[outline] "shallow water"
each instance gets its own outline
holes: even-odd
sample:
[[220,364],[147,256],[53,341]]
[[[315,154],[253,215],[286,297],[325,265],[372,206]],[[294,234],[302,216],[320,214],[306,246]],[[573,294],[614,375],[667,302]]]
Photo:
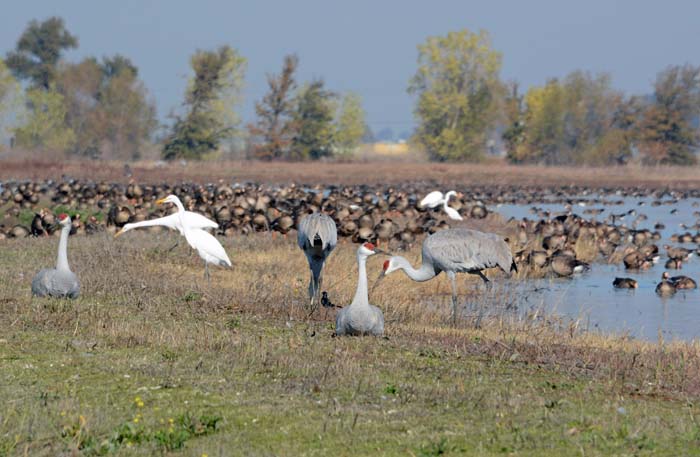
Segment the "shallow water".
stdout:
[[[542,307],[547,311],[576,320],[585,328],[604,332],[625,333],[638,338],[656,341],[661,334],[664,340],[687,340],[700,339],[700,290],[680,291],[673,297],[661,298],[655,294],[655,288],[663,272],[666,259],[664,244],[679,245],[695,249],[697,245],[672,243],[669,238],[673,233],[696,233],[694,229],[682,229],[681,223],[691,226],[698,222],[692,212],[700,210],[692,205],[700,199],[686,199],[659,206],[651,206],[652,198],[618,198],[607,196],[606,200],[614,200],[623,203],[611,205],[595,204],[583,206],[575,205],[570,208],[573,212],[589,219],[605,220],[610,213],[620,214],[634,208],[639,214],[645,214],[648,218],[637,223],[636,228],[654,230],[654,225],[658,222],[665,224],[667,228],[659,230],[663,238],[655,243],[660,247],[661,260],[647,271],[626,271],[623,264],[615,265],[594,262],[590,272],[577,275],[572,279],[562,278],[546,278],[522,282],[517,286],[519,299],[518,308],[522,311]],[[493,209],[505,217],[537,219],[530,210],[533,205],[517,205],[503,204]],[[668,270],[671,276],[684,275],[700,281],[700,259],[695,255],[678,270]],[[639,288],[635,290],[614,289],[612,282],[616,276],[634,278],[639,282]],[[557,214],[566,211],[562,204],[539,204],[534,206]],[[603,208],[604,212],[596,216],[582,213],[588,208]],[[628,215],[617,224],[632,226],[632,221],[637,217]]]

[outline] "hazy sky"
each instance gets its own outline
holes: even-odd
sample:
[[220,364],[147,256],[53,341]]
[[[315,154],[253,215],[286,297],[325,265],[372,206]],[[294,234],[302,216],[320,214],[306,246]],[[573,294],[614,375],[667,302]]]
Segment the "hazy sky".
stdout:
[[80,47],[66,56],[74,62],[88,55],[126,54],[136,64],[147,87],[156,100],[161,119],[180,105],[189,71],[188,58],[197,49],[212,49],[225,43],[237,48],[249,60],[243,111],[245,121],[253,120],[253,104],[266,92],[266,73],[279,72],[284,54],[297,53],[300,59],[299,81],[321,76],[332,91],[354,91],[362,95],[368,121],[375,132],[390,126],[397,134],[413,126],[413,100],[406,92],[407,83],[416,68],[417,45],[427,37],[465,28],[490,32],[494,48],[503,53],[502,79],[517,79],[525,88],[545,82],[547,78],[563,76],[575,69],[610,72],[615,86],[629,93],[648,93],[657,72],[669,64],[700,63],[700,1],[628,1],[594,0],[570,2],[561,0],[499,1],[333,1],[173,1],[122,0],[113,2],[91,1],[27,0],[4,6],[0,23],[0,51],[3,55],[12,48],[29,21],[56,15],[63,17],[69,30],[79,37]]

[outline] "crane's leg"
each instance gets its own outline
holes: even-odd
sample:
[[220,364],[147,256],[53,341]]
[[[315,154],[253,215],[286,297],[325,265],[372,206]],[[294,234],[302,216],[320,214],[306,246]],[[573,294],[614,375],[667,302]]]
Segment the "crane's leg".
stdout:
[[477,271],[476,274],[478,274],[485,284],[489,284],[490,282],[490,280],[485,276],[481,270]]
[[175,248],[179,246],[179,237],[178,239],[174,245],[168,249],[168,253],[172,252]]
[[456,324],[457,299],[457,285],[454,272],[450,272],[448,275],[451,282],[452,290],[452,319],[453,325]]
[[212,286],[211,285],[210,278],[210,273],[208,268],[208,264],[205,260],[205,277],[207,281],[208,287]]

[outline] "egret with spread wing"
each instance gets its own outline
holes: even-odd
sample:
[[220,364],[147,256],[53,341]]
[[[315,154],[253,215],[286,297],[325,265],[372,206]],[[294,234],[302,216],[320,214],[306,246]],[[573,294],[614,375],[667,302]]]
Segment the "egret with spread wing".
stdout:
[[179,222],[182,227],[183,234],[191,247],[196,250],[205,263],[205,277],[210,284],[210,276],[208,266],[210,263],[225,267],[232,265],[230,260],[223,247],[214,236],[202,229],[190,227],[184,217],[185,211],[184,207],[178,197],[174,195],[170,195],[165,198],[158,200],[156,204],[170,203],[175,204],[178,209]]
[[[180,222],[180,216],[177,212],[166,216],[134,223],[127,223],[114,235],[117,237],[131,230],[144,227],[159,226],[163,226],[173,230],[177,230],[180,234],[184,236],[183,226]],[[189,211],[184,211],[182,217],[187,226],[194,229],[218,229],[217,223],[200,214]]]

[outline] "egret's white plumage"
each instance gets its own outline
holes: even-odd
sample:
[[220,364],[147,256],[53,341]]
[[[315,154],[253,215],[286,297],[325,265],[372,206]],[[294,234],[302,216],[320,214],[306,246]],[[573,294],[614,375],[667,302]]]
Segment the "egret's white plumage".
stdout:
[[65,213],[58,216],[59,223],[62,227],[59,242],[56,269],[43,269],[36,274],[32,281],[31,289],[33,295],[42,297],[47,296],[77,298],[80,291],[80,284],[78,278],[70,269],[67,256],[67,241],[72,225],[71,219]]
[[435,208],[441,204],[442,204],[444,210],[450,219],[457,220],[464,220],[457,210],[448,206],[449,200],[451,197],[457,195],[457,191],[450,191],[443,195],[443,193],[439,191],[432,191],[422,199],[419,206],[424,207]]
[[445,199],[445,197],[442,192],[438,191],[431,192],[422,199],[419,205],[422,207],[434,208],[443,203]]
[[182,227],[184,236],[191,247],[196,250],[205,263],[205,276],[209,281],[209,273],[208,266],[210,263],[222,266],[232,266],[231,262],[224,248],[214,236],[204,230],[190,227],[184,217],[185,209],[178,197],[174,195],[169,196],[156,202],[158,204],[167,203],[171,203],[176,205],[178,209],[179,222]]
[[368,257],[378,252],[372,243],[365,243],[359,247],[357,251],[358,273],[358,283],[355,296],[352,302],[349,306],[342,308],[338,313],[336,319],[336,335],[370,335],[379,336],[383,335],[384,329],[384,319],[382,311],[376,306],[369,304],[368,297],[368,288],[366,270],[366,261]]
[[[184,236],[183,226],[180,222],[180,216],[177,212],[166,216],[134,223],[128,223],[123,226],[120,231],[114,235],[119,236],[131,230],[139,228],[155,226],[163,226],[173,230],[177,230],[180,234]],[[200,214],[189,211],[184,211],[182,218],[187,226],[194,229],[217,229],[219,225],[215,222]]]

